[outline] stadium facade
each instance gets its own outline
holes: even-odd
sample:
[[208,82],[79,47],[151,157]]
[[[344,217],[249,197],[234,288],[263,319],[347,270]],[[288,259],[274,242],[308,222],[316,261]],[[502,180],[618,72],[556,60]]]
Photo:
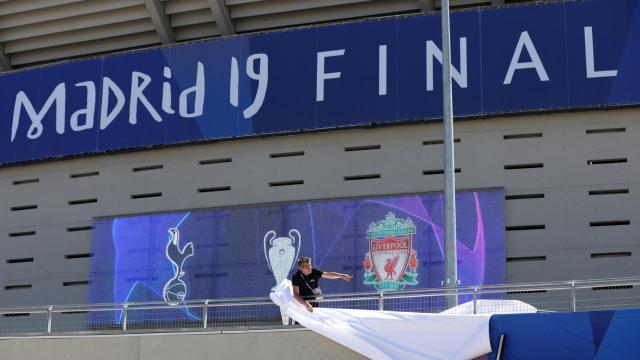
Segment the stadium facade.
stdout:
[[[1,200],[0,301],[1,306],[86,303],[93,280],[90,275],[96,219],[192,210],[438,192],[443,188],[442,128],[438,118],[438,31],[423,35],[408,31],[406,39],[420,41],[414,52],[402,53],[402,27],[411,22],[437,25],[437,16],[416,14],[437,9],[433,1],[270,1],[232,0],[20,1],[0,1],[0,28],[2,85],[0,196]],[[639,273],[637,228],[638,170],[632,166],[640,151],[636,142],[639,98],[632,94],[639,52],[631,44],[639,28],[632,15],[616,21],[617,13],[635,14],[638,1],[621,1],[615,6],[604,5],[607,1],[521,3],[453,1],[462,10],[454,12],[454,106],[458,119],[455,124],[457,189],[467,191],[504,190],[504,283],[514,283],[631,276]],[[218,71],[244,78],[230,86],[229,77],[219,81],[202,102],[218,96],[232,110],[225,112],[198,105],[200,76]],[[187,123],[194,117],[210,121],[230,119],[227,126],[195,137],[165,121],[159,131],[154,113]],[[95,107],[95,121],[89,130],[89,105],[107,90],[123,94],[123,114]],[[279,81],[273,74],[259,101],[264,70],[285,75],[288,69],[295,81]],[[197,52],[217,50],[224,55],[225,64],[201,61]],[[311,54],[310,62],[275,63],[283,58],[269,54],[269,50],[295,58]],[[106,63],[118,76],[108,80],[92,71]],[[155,85],[158,102],[149,102],[142,93],[147,83]],[[287,52],[267,41],[288,37],[294,38]],[[326,47],[307,41],[335,30]],[[563,21],[565,10],[580,14],[579,21]],[[173,76],[187,82],[164,92]],[[543,25],[530,14],[557,16]],[[509,11],[511,22],[487,25]],[[345,52],[361,54],[339,67]],[[255,262],[238,260],[234,266],[252,268]],[[175,45],[170,44],[211,37],[215,39]],[[242,128],[245,120],[254,118],[253,128]],[[348,71],[373,71],[349,78]],[[239,44],[237,58],[226,50]],[[561,30],[565,43],[553,44]],[[137,49],[161,44],[166,46],[148,50]],[[396,84],[409,84],[403,94]],[[258,125],[257,118],[276,125]],[[482,36],[472,33],[482,25]],[[268,97],[281,90],[281,98]],[[504,55],[495,62],[492,54]]]

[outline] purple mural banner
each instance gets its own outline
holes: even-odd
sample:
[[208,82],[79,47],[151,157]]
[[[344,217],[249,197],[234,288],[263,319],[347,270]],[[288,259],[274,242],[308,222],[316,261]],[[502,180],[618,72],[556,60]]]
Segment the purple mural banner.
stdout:
[[[284,278],[290,278],[296,268],[295,261],[298,256],[310,256],[316,268],[352,274],[355,278],[350,282],[326,280],[321,284],[325,293],[402,291],[412,289],[440,287],[444,276],[443,249],[443,194],[436,193],[285,203],[100,219],[95,220],[89,303],[99,303],[164,300],[170,302],[210,298],[266,297],[273,286]],[[459,275],[461,286],[504,283],[505,276],[504,223],[504,191],[499,189],[476,191],[458,192],[456,196]]]

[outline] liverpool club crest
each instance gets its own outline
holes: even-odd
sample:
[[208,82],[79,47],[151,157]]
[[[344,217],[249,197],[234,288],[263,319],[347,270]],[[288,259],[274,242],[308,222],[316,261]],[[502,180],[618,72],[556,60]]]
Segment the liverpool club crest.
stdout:
[[418,283],[416,279],[418,275],[416,271],[418,263],[415,251],[412,247],[412,237],[416,232],[416,228],[410,217],[405,220],[396,218],[393,213],[389,212],[382,221],[370,223],[367,233],[370,251],[365,256],[364,267],[365,271],[364,280],[364,285],[374,285],[379,292],[401,290],[407,285],[414,285]]

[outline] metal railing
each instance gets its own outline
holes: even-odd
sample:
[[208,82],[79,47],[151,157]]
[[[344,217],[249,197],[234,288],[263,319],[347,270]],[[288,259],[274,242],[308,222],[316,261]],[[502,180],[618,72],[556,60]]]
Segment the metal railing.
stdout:
[[[0,337],[49,335],[54,334],[82,334],[140,332],[169,332],[220,329],[260,329],[284,326],[279,309],[269,298],[238,298],[234,299],[209,299],[172,304],[165,302],[137,302],[106,304],[62,305],[4,308],[0,309]],[[439,313],[446,310],[451,314],[462,313],[529,312],[532,305],[540,312],[562,312],[640,308],[640,277],[559,282],[461,287],[454,290],[444,288],[378,293],[349,293],[325,295],[320,304],[324,308],[361,309]],[[461,306],[451,309],[447,309],[447,300],[456,295]],[[515,302],[506,300],[520,300]]]

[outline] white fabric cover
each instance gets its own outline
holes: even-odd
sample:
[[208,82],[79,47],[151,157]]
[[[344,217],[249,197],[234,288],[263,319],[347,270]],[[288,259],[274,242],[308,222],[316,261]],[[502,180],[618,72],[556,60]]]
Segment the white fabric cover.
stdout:
[[293,298],[291,281],[285,279],[269,296],[280,308],[282,313],[287,315],[305,327],[372,359],[472,359],[491,352],[489,336],[489,323],[490,315],[449,315],[383,311],[317,308],[311,313]]
[[[476,314],[512,314],[516,313],[520,314],[525,313],[537,313],[537,308],[518,300],[499,300],[479,299],[476,303]],[[451,308],[440,313],[441,314],[473,314],[473,302],[471,301]]]

